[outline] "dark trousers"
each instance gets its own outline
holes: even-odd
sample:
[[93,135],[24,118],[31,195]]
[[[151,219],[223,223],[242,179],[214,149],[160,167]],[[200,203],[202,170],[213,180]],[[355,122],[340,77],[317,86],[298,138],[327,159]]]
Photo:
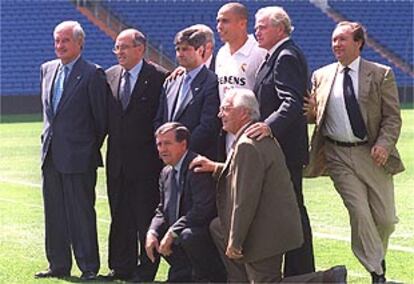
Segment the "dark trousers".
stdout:
[[312,233],[309,219],[308,214],[306,208],[304,204],[304,200],[302,190],[302,165],[287,165],[290,173],[296,195],[299,208],[300,212],[301,220],[303,230],[304,240],[304,244],[299,248],[290,251],[285,254],[284,269],[284,277],[293,276],[313,272],[315,271],[315,267],[313,250],[312,239]]
[[71,247],[72,247],[77,265],[82,272],[91,271],[97,273],[100,267],[97,236],[96,221],[96,215],[94,207],[95,201],[96,169],[90,170],[89,172],[74,174],[65,174],[58,172],[53,163],[51,156],[49,154],[44,163],[42,170],[42,181],[44,205],[45,219],[46,253],[49,264],[49,268],[53,271],[67,273],[71,271],[72,261]]
[[173,246],[173,253],[169,256],[165,258],[170,265],[171,266],[168,275],[168,282],[226,282],[226,272],[217,250],[211,238],[208,227],[204,226],[205,227],[197,227],[187,228],[183,230]]
[[111,221],[109,239],[109,268],[114,270],[119,274],[129,277],[136,273],[143,281],[153,281],[158,268],[159,262],[152,263],[147,256],[145,249],[145,237],[156,207],[159,201],[158,182],[158,177],[138,178],[131,179],[126,177],[121,173],[119,177],[107,176],[107,180],[108,192],[111,216]]

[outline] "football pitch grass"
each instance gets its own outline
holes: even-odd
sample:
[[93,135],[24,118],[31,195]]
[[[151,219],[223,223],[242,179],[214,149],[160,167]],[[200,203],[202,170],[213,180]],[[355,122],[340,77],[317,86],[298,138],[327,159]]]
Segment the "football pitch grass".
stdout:
[[[34,273],[47,267],[44,249],[44,230],[43,207],[40,183],[40,171],[39,162],[41,122],[37,121],[33,122],[29,115],[19,117],[3,117],[0,126],[0,283],[34,283],[79,282],[80,273],[74,261],[71,278],[60,280],[55,279],[37,280],[33,278]],[[348,272],[348,283],[370,283],[370,277],[354,256],[350,247],[350,232],[348,216],[340,198],[328,178],[304,179],[304,195],[312,226],[316,266],[318,270],[325,269],[338,264],[346,265]],[[395,195],[399,222],[391,238],[387,258],[387,279],[402,283],[414,283],[414,115],[414,110],[403,110],[403,128],[398,147],[406,168],[405,172],[395,176]],[[104,169],[99,169],[96,206],[101,262],[100,274],[108,273],[107,258],[107,242],[110,219],[106,191]],[[167,265],[163,262],[157,275],[157,280],[162,281],[166,279]],[[26,122],[12,122],[17,120]],[[105,153],[105,148],[101,151]]]

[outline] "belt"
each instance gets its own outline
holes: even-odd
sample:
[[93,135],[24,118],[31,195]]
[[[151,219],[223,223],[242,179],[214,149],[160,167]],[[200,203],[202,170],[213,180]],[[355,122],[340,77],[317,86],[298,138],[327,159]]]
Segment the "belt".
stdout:
[[326,140],[333,144],[337,146],[347,147],[351,147],[360,146],[368,143],[368,141],[352,142],[347,142],[337,141],[327,136],[325,136]]

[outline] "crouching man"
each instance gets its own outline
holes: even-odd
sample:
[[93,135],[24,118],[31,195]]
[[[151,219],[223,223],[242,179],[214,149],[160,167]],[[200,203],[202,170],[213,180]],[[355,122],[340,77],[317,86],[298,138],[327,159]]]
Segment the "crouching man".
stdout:
[[222,120],[224,130],[237,136],[225,163],[214,162],[200,156],[194,159],[190,167],[196,172],[212,172],[217,181],[217,199],[218,217],[211,222],[210,229],[214,241],[226,266],[228,281],[241,283],[246,282],[256,283],[267,282],[313,282],[346,283],[346,268],[342,266],[336,266],[327,271],[317,272],[283,278],[281,271],[283,256],[287,251],[300,247],[303,242],[303,235],[300,218],[299,210],[289,173],[282,150],[276,139],[269,136],[259,140],[249,138],[245,133],[246,129],[260,118],[259,105],[253,92],[246,89],[232,89],[227,94],[221,105],[219,116]]
[[168,282],[189,282],[200,281],[221,282],[226,281],[225,270],[209,233],[209,223],[217,215],[215,203],[216,199],[214,190],[215,184],[210,174],[204,173],[195,173],[188,170],[190,162],[198,155],[188,150],[190,131],[180,123],[170,122],[159,127],[155,134],[157,147],[160,157],[166,165],[161,172],[159,181],[161,200],[147,234],[146,245],[147,254],[153,262],[161,254],[170,265],[168,276]]

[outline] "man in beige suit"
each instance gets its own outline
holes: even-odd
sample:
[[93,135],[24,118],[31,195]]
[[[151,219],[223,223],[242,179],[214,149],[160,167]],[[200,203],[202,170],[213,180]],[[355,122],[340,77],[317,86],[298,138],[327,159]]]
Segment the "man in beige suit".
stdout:
[[[259,119],[260,115],[258,103],[253,92],[247,89],[233,89],[228,91],[222,103],[219,116],[222,120],[224,130],[235,135],[236,139],[225,163],[212,162],[203,157],[195,158],[192,164],[196,171],[210,171],[217,180],[217,198],[218,218],[214,219],[210,225],[210,231],[225,263],[229,282],[281,282],[281,266],[284,253],[301,246],[303,239],[299,210],[289,173],[281,147],[273,137],[267,137],[260,140],[251,139],[244,133],[246,128]],[[346,267],[340,266],[324,272],[319,272],[286,278],[282,281],[293,282],[335,282],[344,283],[346,278]]]
[[305,174],[309,177],[329,174],[349,213],[352,237],[352,249],[357,258],[371,274],[373,283],[385,283],[385,256],[389,238],[398,220],[396,216],[394,198],[393,175],[404,170],[396,146],[402,124],[398,94],[392,68],[362,59],[360,53],[364,45],[365,39],[364,29],[360,24],[351,22],[340,22],[332,34],[332,50],[338,61],[314,72],[312,79],[312,94],[305,106],[305,112],[310,122],[315,122],[316,125],[311,144],[310,161]]

